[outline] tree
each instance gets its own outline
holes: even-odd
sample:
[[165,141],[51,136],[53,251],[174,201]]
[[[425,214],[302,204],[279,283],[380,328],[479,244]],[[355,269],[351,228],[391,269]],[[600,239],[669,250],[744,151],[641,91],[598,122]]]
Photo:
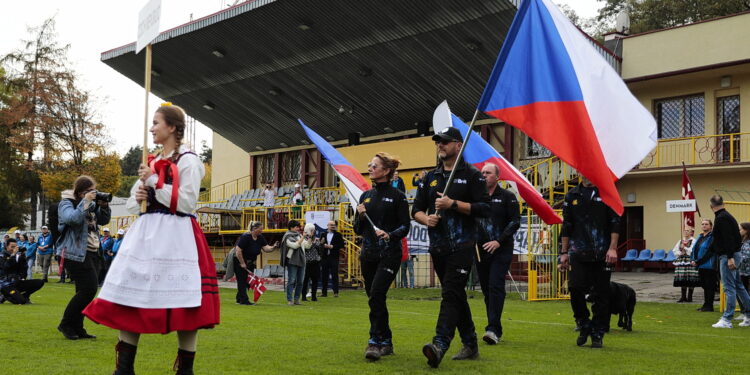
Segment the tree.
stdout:
[[30,211],[30,205],[25,202],[27,189],[24,183],[25,175],[23,156],[10,142],[10,138],[15,128],[15,117],[9,112],[18,100],[18,98],[13,89],[13,83],[9,81],[4,69],[0,66],[0,213],[0,227],[5,228],[17,226],[23,226],[25,220]]
[[124,176],[137,176],[138,172],[138,167],[140,166],[142,159],[142,146],[138,145],[139,146],[132,146],[125,154],[120,161],[120,165]]
[[212,148],[208,147],[208,146],[205,140],[201,142],[202,144],[200,156],[201,160],[205,163],[211,164],[212,160]]
[[86,161],[81,165],[72,165],[68,168],[45,172],[41,172],[41,180],[45,195],[54,199],[59,199],[61,192],[72,188],[73,183],[77,177],[84,174],[89,175],[95,179],[97,183],[97,190],[114,194],[119,191],[121,183],[121,177],[120,160],[117,154],[113,153],[111,154],[100,154]]
[[679,0],[597,0],[605,5],[599,10],[598,21],[608,23],[610,31],[613,27],[615,18],[619,12],[627,9],[630,14],[630,34],[640,33],[653,30],[688,24],[709,19],[741,12],[750,9],[747,0],[693,0],[689,1]]

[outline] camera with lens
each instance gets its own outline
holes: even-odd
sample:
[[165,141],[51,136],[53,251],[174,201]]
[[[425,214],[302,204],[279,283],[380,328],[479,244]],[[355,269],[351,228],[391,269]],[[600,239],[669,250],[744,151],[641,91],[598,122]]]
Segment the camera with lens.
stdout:
[[96,194],[96,201],[112,202],[112,194],[110,193],[103,192],[97,191]]

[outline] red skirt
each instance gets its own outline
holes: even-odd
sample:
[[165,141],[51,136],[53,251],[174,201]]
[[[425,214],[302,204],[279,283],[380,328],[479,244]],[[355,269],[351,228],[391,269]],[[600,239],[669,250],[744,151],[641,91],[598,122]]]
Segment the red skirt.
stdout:
[[96,323],[104,325],[114,329],[138,333],[159,333],[164,334],[174,331],[190,331],[198,329],[211,328],[220,323],[220,308],[218,284],[215,265],[203,232],[195,219],[191,218],[198,254],[198,260],[202,281],[201,285],[202,297],[201,306],[189,308],[150,309],[125,306],[97,298],[84,309],[83,314]]

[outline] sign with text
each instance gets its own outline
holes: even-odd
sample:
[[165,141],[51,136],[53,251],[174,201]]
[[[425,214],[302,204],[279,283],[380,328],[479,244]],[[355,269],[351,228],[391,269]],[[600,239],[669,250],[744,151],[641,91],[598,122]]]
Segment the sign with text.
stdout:
[[331,219],[332,215],[330,211],[305,211],[305,223],[312,223],[323,229],[327,228],[327,224]]
[[138,31],[135,54],[139,53],[142,49],[148,45],[159,35],[159,31],[161,8],[161,0],[151,0],[139,11],[138,27]]
[[697,206],[695,200],[667,200],[666,203],[666,212],[693,212],[697,211]]

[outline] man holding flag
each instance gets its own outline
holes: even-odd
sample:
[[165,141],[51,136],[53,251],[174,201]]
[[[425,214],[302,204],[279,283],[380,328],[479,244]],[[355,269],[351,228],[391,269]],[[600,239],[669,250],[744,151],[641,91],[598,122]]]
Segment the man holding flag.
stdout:
[[[427,226],[430,240],[430,253],[432,257],[435,271],[441,283],[442,297],[435,335],[431,343],[424,345],[423,353],[427,358],[429,365],[434,368],[438,367],[458,328],[463,346],[452,359],[456,360],[477,359],[478,353],[477,338],[465,289],[474,258],[476,239],[475,217],[485,217],[489,215],[489,198],[484,178],[476,168],[457,158],[464,139],[455,127],[447,127],[433,136],[441,163],[423,178],[418,188],[412,210],[412,215],[417,222]],[[446,195],[442,193],[453,169],[455,169],[452,184]]]

